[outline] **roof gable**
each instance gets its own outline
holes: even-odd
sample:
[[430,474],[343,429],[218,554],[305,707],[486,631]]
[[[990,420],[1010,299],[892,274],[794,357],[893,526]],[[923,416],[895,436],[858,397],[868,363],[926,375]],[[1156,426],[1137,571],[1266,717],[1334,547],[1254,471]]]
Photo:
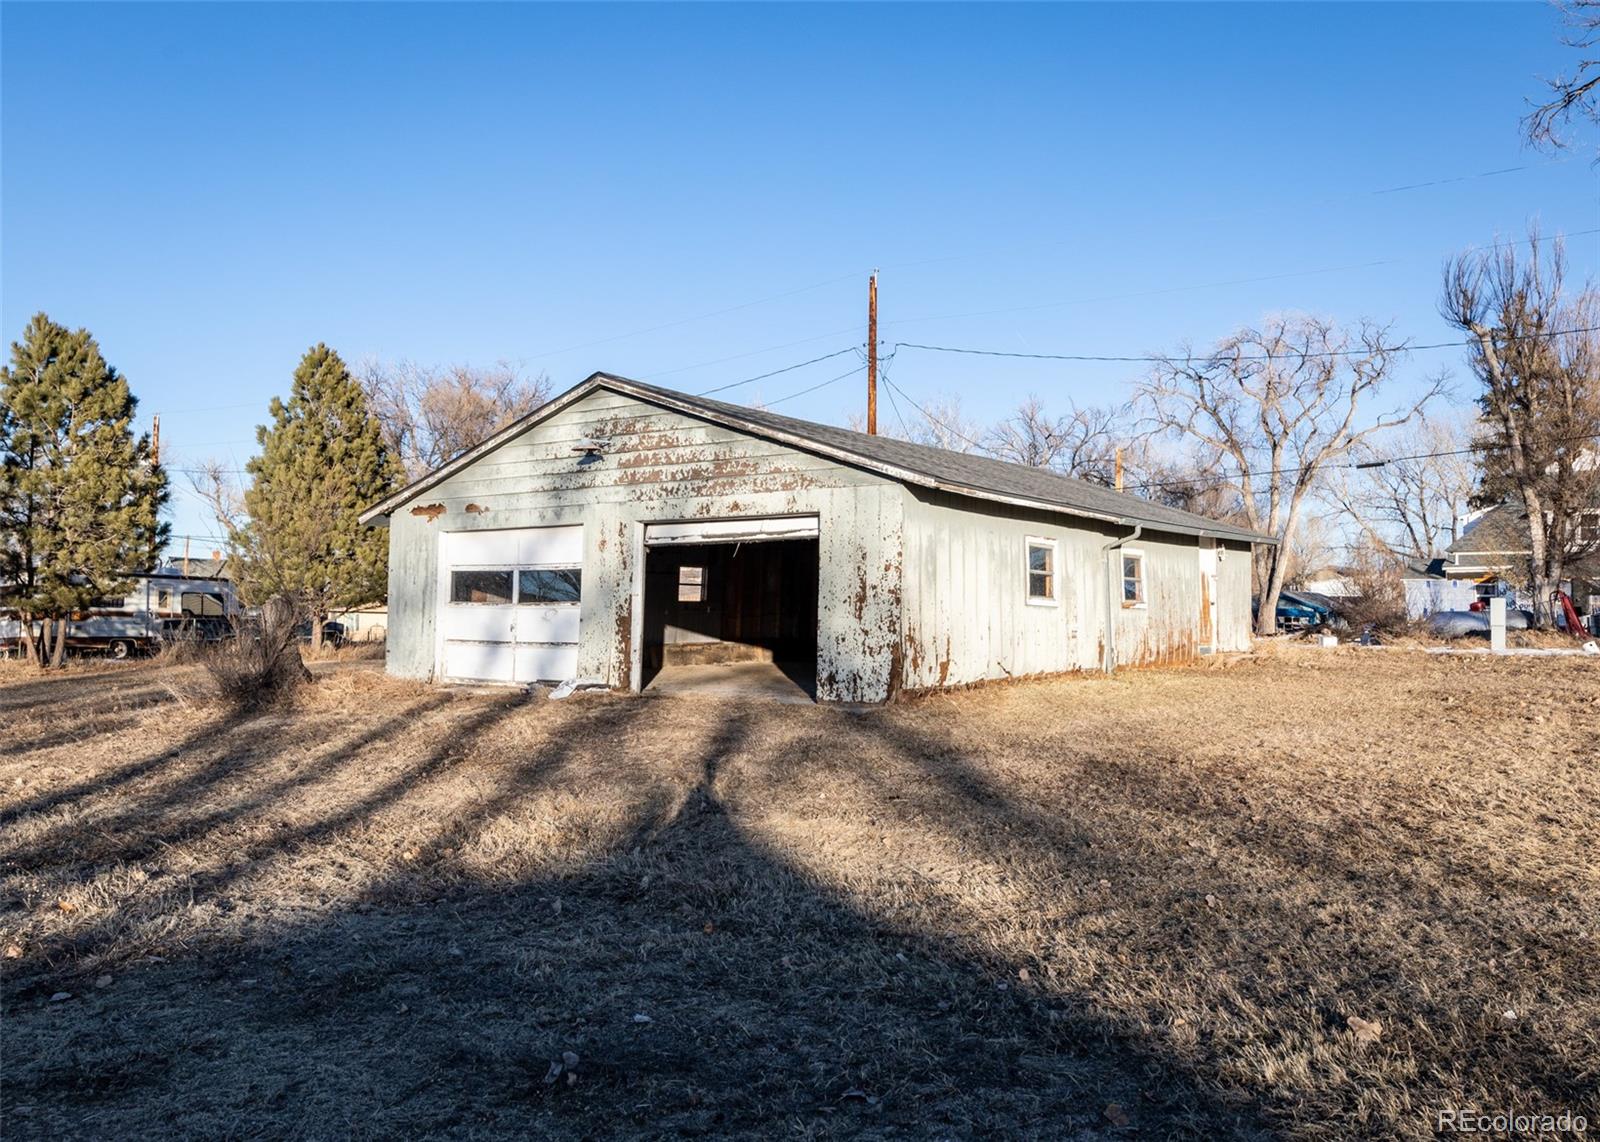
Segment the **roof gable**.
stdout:
[[379,519],[592,392],[603,389],[882,475],[898,482],[941,490],[969,497],[1077,516],[1127,526],[1139,525],[1171,532],[1267,543],[1276,541],[1251,531],[1043,469],[852,431],[692,395],[598,372],[476,446],[363,513],[363,524]]

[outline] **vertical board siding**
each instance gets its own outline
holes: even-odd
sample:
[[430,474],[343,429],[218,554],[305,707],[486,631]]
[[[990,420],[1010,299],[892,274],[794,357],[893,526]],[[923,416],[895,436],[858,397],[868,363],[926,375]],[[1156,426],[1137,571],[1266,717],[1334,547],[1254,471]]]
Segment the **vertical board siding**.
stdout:
[[1251,648],[1252,632],[1252,552],[1248,545],[1231,542],[1218,545],[1218,563],[1217,650],[1222,651],[1246,652]]
[[[439,534],[445,532],[582,524],[585,554],[577,675],[622,688],[631,684],[633,587],[642,530],[646,522],[741,516],[816,514],[819,519],[818,697],[826,701],[873,702],[887,699],[898,676],[902,496],[898,485],[871,474],[601,390],[566,408],[395,511],[391,519],[389,671],[406,677],[431,678],[435,664]],[[573,446],[590,438],[610,441],[598,460],[585,461]]]
[[[1201,629],[1200,542],[1197,538],[1148,532],[1126,546],[1145,555],[1145,607],[1122,607],[1120,553],[1107,556],[1104,545],[1132,530],[917,489],[906,489],[904,594],[905,688],[920,689],[1031,675],[1103,668],[1107,614],[1112,618],[1118,666],[1135,666],[1186,661],[1197,654]],[[1249,646],[1249,547],[1236,544],[1227,548],[1218,571],[1217,648],[1241,651]],[[1026,542],[1031,536],[1056,541],[1056,606],[1038,606],[1027,603]]]

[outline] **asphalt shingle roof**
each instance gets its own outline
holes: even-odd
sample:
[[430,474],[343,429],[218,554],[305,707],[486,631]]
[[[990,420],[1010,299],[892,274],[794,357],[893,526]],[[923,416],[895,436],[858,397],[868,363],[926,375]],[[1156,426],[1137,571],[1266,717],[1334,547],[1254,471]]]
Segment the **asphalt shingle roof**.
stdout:
[[470,451],[368,511],[366,519],[387,513],[468,463],[594,389],[603,388],[756,435],[773,438],[887,475],[891,478],[983,499],[1019,502],[1045,510],[1081,515],[1129,526],[1143,523],[1147,528],[1255,542],[1275,542],[1248,529],[1173,508],[1044,469],[854,431],[684,393],[599,372]]

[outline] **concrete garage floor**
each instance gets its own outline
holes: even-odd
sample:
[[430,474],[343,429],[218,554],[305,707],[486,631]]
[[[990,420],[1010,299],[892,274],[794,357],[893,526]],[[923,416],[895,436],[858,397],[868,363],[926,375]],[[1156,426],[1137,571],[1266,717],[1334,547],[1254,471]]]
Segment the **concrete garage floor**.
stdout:
[[644,694],[675,696],[707,696],[721,698],[753,698],[793,704],[810,704],[815,701],[815,680],[792,665],[767,662],[740,662],[708,665],[675,665],[663,667],[644,689]]

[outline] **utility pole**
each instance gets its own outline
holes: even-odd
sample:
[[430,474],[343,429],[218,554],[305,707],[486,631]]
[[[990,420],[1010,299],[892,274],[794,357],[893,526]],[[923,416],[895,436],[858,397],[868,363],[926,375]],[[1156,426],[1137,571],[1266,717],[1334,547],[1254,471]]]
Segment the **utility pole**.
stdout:
[[1123,449],[1119,445],[1115,450],[1114,483],[1116,491],[1121,492],[1124,490],[1123,468]]
[[160,462],[160,417],[157,413],[153,418],[151,446],[151,463],[158,466]]
[[877,435],[877,356],[878,352],[877,337],[877,275],[875,270],[869,279],[868,351],[867,370],[867,434]]

